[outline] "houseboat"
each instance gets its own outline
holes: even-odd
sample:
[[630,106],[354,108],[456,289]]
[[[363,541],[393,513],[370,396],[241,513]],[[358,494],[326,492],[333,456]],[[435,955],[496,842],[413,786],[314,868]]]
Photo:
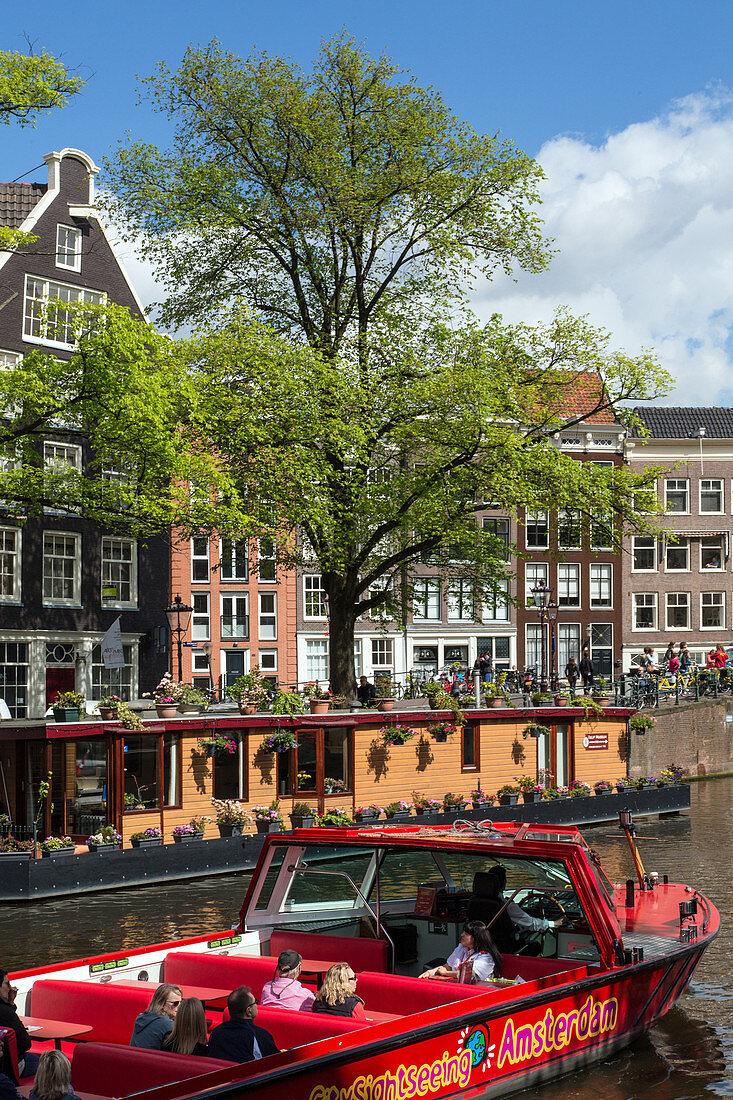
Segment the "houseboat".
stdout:
[[[145,1092],[147,1100],[243,1097],[259,1100],[410,1100],[414,1097],[496,1097],[547,1081],[613,1054],[656,1023],[675,1003],[719,928],[719,912],[696,888],[647,875],[631,840],[638,880],[612,884],[576,827],[459,821],[449,827],[412,825],[308,829],[268,836],[234,927],[199,937],[12,974],[19,1011],[40,1040],[78,1040],[71,1049],[73,1089],[82,1097],[120,1097]],[[220,1019],[229,991],[246,984],[257,998],[285,947],[303,955],[301,980],[317,984],[332,962],[346,961],[356,973],[365,1020],[261,1006],[256,1021],[272,1035],[280,1052],[242,1065],[128,1047],[136,1015],[145,1009],[159,981],[180,985],[184,996],[200,996],[214,1022]],[[554,926],[503,946],[500,975],[483,983],[418,976],[453,952],[466,919],[482,919],[498,932],[509,901]],[[486,888],[494,866],[507,881],[501,897]],[[634,830],[627,814],[622,824],[630,837]]]

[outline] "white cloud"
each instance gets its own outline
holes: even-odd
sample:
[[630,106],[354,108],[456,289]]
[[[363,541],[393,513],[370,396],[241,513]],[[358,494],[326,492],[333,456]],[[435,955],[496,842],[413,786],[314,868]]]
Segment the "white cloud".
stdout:
[[678,382],[667,403],[686,405],[731,404],[733,393],[733,93],[720,87],[676,101],[664,116],[632,125],[595,147],[574,136],[560,136],[545,144],[537,156],[547,176],[542,193],[546,233],[560,250],[546,273],[538,276],[521,275],[516,283],[504,277],[477,286],[473,302],[483,317],[499,311],[507,320],[533,323],[549,319],[558,304],[566,304],[576,313],[588,313],[592,322],[611,331],[614,344],[632,352],[644,346],[655,348],[663,365]]

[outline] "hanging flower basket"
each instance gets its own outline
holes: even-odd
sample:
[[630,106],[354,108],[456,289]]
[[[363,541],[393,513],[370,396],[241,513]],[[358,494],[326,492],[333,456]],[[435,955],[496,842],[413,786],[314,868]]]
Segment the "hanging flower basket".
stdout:
[[432,735],[437,742],[446,742],[448,737],[455,732],[455,727],[452,723],[444,721],[431,724],[428,728],[428,732]]
[[289,730],[280,730],[275,733],[269,735],[263,739],[261,747],[263,751],[268,753],[285,752],[295,748],[297,744],[295,734]]
[[402,745],[415,736],[418,731],[414,728],[403,724],[393,724],[382,727],[380,734],[385,745],[393,745],[397,746]]

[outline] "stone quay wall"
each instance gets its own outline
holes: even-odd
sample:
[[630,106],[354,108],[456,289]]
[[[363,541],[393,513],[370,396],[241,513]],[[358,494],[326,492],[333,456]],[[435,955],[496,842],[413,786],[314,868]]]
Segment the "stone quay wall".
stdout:
[[662,769],[672,764],[685,768],[691,777],[701,777],[713,774],[733,773],[733,699],[718,698],[641,712],[657,718],[657,725],[641,736],[631,732],[629,748],[629,775],[634,778],[644,775],[658,775]]

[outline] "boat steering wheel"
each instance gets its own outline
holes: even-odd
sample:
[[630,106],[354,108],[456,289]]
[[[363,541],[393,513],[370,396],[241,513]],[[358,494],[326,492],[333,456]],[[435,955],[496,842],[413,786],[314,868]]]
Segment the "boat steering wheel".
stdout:
[[542,916],[546,919],[551,919],[545,916],[545,906],[549,903],[555,905],[564,919],[568,916],[562,903],[552,894],[537,890],[532,890],[527,892],[522,900],[522,904],[529,899],[536,899],[539,905]]

